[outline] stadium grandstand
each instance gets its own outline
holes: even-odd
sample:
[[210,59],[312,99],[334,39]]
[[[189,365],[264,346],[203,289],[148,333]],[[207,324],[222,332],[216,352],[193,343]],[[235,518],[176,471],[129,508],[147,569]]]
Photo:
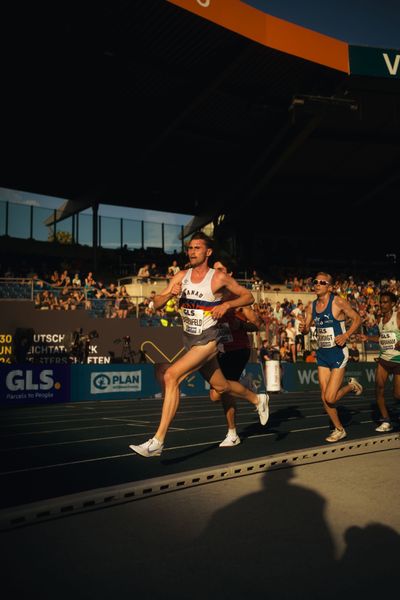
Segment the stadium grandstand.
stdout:
[[[400,138],[400,48],[365,44],[300,22],[295,15],[309,5],[314,16],[332,11],[331,25],[345,20],[364,29],[368,22],[400,25],[399,1],[318,3],[254,0],[141,0],[75,4],[61,0],[45,7],[37,3],[9,5],[2,16],[2,160],[0,166],[0,406],[1,414],[0,527],[4,549],[2,586],[6,599],[35,596],[46,599],[131,597],[182,600],[260,597],[293,598],[374,598],[398,585],[400,518],[398,509],[400,432],[398,380],[396,312],[400,309],[398,217]],[[206,274],[182,310],[193,311],[191,342],[197,333],[215,336],[187,351],[183,341],[181,311],[176,301],[178,276],[164,306],[153,300],[188,263],[186,248],[192,234],[201,230],[214,240],[214,258],[231,263],[235,279],[252,293],[255,325],[232,313],[233,329],[241,330],[247,363],[235,383],[217,368],[217,342],[210,304],[217,315],[230,306],[215,295]],[[148,219],[147,210],[190,217],[184,225]],[[325,309],[309,324],[311,305],[322,285]],[[384,316],[390,316],[384,338],[389,361],[382,359],[379,335]],[[116,208],[143,210],[143,218],[117,217]],[[318,362],[321,350],[340,351],[327,367]],[[178,408],[164,445],[158,430]],[[3,190],[33,195],[29,202],[17,203]],[[36,197],[61,199],[54,210],[41,206]],[[334,317],[332,302],[351,317],[345,324]],[[271,5],[293,9],[293,16],[272,14]],[[346,337],[345,326],[355,327]]]

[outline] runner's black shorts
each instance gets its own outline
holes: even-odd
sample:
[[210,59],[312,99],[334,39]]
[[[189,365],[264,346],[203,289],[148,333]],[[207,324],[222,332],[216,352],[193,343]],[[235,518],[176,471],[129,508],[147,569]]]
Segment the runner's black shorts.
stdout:
[[218,361],[221,369],[226,379],[233,381],[239,381],[241,375],[250,357],[250,349],[239,349],[227,352],[219,353],[218,356]]
[[398,375],[400,374],[400,363],[390,361],[380,358],[379,357],[378,362],[389,374]]

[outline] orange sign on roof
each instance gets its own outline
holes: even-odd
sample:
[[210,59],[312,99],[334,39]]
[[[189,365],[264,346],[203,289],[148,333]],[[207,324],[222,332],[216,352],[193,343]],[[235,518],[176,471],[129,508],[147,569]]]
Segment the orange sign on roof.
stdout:
[[239,0],[185,0],[167,0],[167,1],[268,47],[338,70],[349,73],[348,44],[333,38],[269,15],[243,3]]

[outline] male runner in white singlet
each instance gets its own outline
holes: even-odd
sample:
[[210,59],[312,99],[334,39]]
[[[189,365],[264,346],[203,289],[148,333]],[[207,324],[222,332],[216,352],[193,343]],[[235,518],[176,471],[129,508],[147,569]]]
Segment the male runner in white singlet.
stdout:
[[390,291],[382,291],[380,297],[381,318],[379,322],[379,336],[374,336],[360,335],[362,341],[368,341],[378,342],[380,346],[380,351],[375,376],[375,387],[376,399],[381,418],[381,423],[375,430],[379,432],[388,432],[393,430],[393,425],[384,398],[385,385],[388,379],[389,375],[393,375],[393,395],[395,400],[400,401],[400,310],[396,309],[397,296]]
[[[201,231],[192,236],[188,249],[190,268],[175,274],[166,289],[153,299],[156,310],[165,305],[170,298],[179,297],[179,308],[182,317],[184,345],[187,350],[186,354],[169,367],[164,375],[165,387],[165,394],[159,426],[153,438],[142,444],[128,446],[135,452],[146,457],[159,456],[163,450],[165,436],[179,406],[179,385],[190,373],[200,370],[202,375],[219,394],[226,394],[249,401],[257,409],[262,426],[267,423],[269,415],[269,399],[267,394],[256,394],[238,382],[227,380],[220,369],[217,357],[219,339],[221,330],[218,322],[229,309],[250,305],[254,302],[253,294],[226,273],[212,269],[208,265],[208,260],[212,253],[212,240]],[[229,291],[234,299],[223,302],[221,294],[225,291]]]

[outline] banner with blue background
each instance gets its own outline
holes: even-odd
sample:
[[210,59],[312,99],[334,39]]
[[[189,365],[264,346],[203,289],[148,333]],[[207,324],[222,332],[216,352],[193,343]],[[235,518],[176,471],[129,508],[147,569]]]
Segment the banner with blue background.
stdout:
[[70,402],[70,387],[71,367],[64,365],[21,365],[16,364],[2,367],[0,373],[0,404],[12,405],[25,404],[38,404]]

